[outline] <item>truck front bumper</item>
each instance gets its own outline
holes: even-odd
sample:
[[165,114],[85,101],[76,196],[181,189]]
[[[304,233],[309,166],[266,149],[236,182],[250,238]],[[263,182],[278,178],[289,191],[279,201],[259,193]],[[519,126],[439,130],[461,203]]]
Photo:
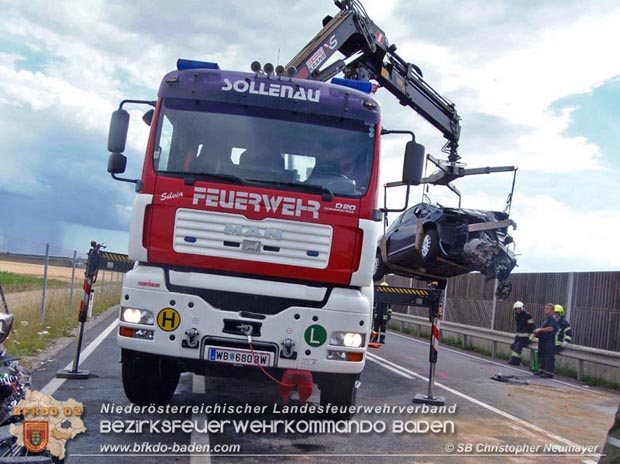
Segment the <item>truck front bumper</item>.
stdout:
[[[363,370],[367,345],[370,340],[372,296],[371,289],[336,288],[328,289],[253,279],[190,273],[177,273],[177,279],[200,289],[225,286],[245,294],[259,294],[264,296],[296,293],[301,297],[313,298],[314,308],[295,304],[274,314],[264,314],[259,307],[248,307],[241,311],[223,310],[212,305],[196,294],[168,290],[163,268],[141,266],[128,273],[125,279],[121,302],[118,342],[120,348],[197,362],[251,365],[259,361],[274,368],[307,370],[318,372],[357,374]],[[145,316],[138,323],[125,320],[124,313],[128,307]],[[253,356],[248,343],[248,327],[251,331]]]

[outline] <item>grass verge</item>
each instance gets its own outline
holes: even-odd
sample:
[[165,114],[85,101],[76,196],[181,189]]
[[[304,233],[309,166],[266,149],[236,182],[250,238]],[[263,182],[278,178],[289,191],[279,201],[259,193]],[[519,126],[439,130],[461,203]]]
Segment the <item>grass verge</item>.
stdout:
[[[46,304],[44,321],[40,323],[40,306],[32,305],[25,307],[14,313],[15,319],[12,332],[4,343],[9,353],[14,356],[28,356],[43,351],[48,343],[54,339],[73,335],[73,330],[79,325],[77,320],[81,295],[76,291],[73,302],[73,307],[69,308],[69,295],[65,293],[50,296]],[[97,292],[94,299],[93,316],[99,314],[120,301],[120,287],[115,291]]]

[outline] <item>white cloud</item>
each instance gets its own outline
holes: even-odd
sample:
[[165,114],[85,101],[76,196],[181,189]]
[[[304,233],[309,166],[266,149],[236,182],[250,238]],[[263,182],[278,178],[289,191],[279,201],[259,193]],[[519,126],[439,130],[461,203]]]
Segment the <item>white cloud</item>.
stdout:
[[[550,271],[617,270],[620,259],[620,249],[613,244],[615,231],[620,230],[620,211],[613,209],[589,211],[585,202],[581,207],[571,206],[549,195],[526,196],[519,194],[515,197],[514,217],[518,218],[518,228],[514,235],[518,247],[517,251],[524,254],[520,259],[520,267],[532,271]],[[563,269],[558,266],[564,264],[571,262],[571,269]]]
[[8,53],[0,52],[0,66],[13,67],[14,67],[16,62],[25,59],[22,55],[14,53]]

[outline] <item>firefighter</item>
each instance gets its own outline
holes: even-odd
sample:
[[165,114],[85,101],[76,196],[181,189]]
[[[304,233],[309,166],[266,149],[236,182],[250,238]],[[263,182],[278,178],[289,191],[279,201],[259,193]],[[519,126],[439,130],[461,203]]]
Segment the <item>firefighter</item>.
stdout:
[[[373,317],[374,319],[373,329],[377,335],[379,343],[384,345],[387,326],[388,321],[391,319],[392,310],[387,303],[376,303],[375,305]],[[382,286],[388,286],[387,282],[383,281],[379,284]]]
[[556,335],[555,344],[555,350],[556,354],[557,354],[570,343],[572,342],[572,329],[568,320],[564,317],[565,313],[564,309],[561,305],[557,304],[554,307],[554,312],[558,321],[558,330]]
[[558,322],[554,315],[554,304],[546,304],[544,309],[545,313],[545,318],[540,328],[535,329],[534,334],[539,338],[539,356],[541,364],[541,371],[535,373],[542,378],[553,378],[555,359],[555,339],[558,328]]
[[523,348],[529,344],[534,337],[533,332],[535,328],[535,325],[531,315],[524,307],[524,304],[520,301],[516,301],[513,306],[513,309],[515,313],[516,329],[515,338],[513,344],[511,345],[512,353],[508,364],[515,365],[521,365],[521,353]]

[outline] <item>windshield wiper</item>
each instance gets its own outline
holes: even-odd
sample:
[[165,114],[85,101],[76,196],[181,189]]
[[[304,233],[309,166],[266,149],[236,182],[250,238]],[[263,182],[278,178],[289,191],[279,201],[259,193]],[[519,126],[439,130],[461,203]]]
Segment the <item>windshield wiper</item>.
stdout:
[[201,173],[192,172],[174,171],[161,171],[158,173],[165,174],[170,174],[183,176],[185,185],[193,185],[197,179],[202,179],[223,180],[230,181],[242,185],[246,185],[245,181],[241,178],[237,176],[229,174]]
[[291,187],[300,190],[312,193],[317,193],[321,194],[321,199],[326,202],[331,202],[334,195],[331,190],[323,186],[312,184],[305,184],[293,182],[281,181],[274,181],[254,179],[246,179],[247,182],[280,186]]

